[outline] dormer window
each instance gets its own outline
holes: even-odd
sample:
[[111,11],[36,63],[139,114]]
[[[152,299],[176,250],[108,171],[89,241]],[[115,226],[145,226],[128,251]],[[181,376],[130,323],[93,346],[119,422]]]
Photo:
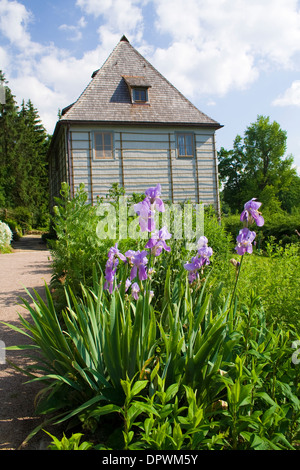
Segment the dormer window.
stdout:
[[148,102],[148,92],[147,88],[138,88],[138,87],[132,89],[132,101],[136,103],[144,103]]
[[149,104],[149,89],[151,86],[145,77],[137,76],[123,76],[128,88],[130,94],[132,104]]

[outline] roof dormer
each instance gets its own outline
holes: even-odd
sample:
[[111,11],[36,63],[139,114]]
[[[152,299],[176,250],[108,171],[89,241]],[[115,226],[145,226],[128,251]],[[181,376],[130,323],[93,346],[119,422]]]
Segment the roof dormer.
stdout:
[[149,89],[151,86],[149,82],[145,77],[141,76],[123,76],[128,88],[130,94],[131,102],[134,104],[150,104],[149,97]]

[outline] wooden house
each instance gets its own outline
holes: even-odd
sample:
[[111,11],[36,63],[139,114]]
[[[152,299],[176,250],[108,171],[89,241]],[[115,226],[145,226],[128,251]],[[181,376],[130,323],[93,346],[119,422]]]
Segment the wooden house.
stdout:
[[162,197],[175,203],[181,201],[190,200],[196,203],[212,204],[219,210],[219,194],[217,160],[215,144],[215,132],[221,125],[200,111],[157,71],[123,36],[102,67],[93,73],[91,81],[76,102],[64,109],[53,134],[49,153],[50,187],[51,200],[58,195],[63,181],[70,183],[71,195],[80,183],[84,183],[89,196],[89,202],[95,203],[97,196],[106,196],[113,182],[125,188],[127,194],[142,193],[149,187],[160,183],[162,188]]

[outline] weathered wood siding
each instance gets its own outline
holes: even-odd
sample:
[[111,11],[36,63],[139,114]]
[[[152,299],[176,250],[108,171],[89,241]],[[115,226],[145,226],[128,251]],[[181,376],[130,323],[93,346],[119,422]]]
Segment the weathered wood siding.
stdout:
[[54,202],[54,197],[58,197],[60,192],[62,182],[69,182],[69,177],[67,157],[68,157],[67,146],[67,138],[66,133],[64,128],[62,128],[56,140],[56,143],[50,155],[49,162],[49,177],[50,185],[49,189],[50,197],[50,206],[52,209]]
[[[70,147],[72,167],[72,175],[75,191],[80,183],[84,183],[89,196],[89,202],[95,203],[97,196],[105,197],[111,188],[112,183],[117,182],[126,189],[126,194],[137,193],[142,193],[149,187],[161,183],[163,198],[176,202],[188,200],[215,205],[218,209],[218,188],[216,160],[213,129],[185,128],[142,128],[135,126],[113,128],[72,126],[70,130]],[[112,132],[114,141],[114,158],[108,159],[95,159],[94,134],[98,131]],[[177,142],[177,132],[192,132],[194,136],[195,157],[178,157]]]

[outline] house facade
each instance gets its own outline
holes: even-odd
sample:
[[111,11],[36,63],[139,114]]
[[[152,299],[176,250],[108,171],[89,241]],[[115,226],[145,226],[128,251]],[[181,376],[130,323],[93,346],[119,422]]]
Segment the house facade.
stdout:
[[50,188],[51,201],[58,196],[62,182],[68,182],[73,195],[80,183],[84,183],[91,204],[96,201],[97,196],[106,196],[113,183],[117,183],[126,189],[126,194],[142,193],[149,187],[161,183],[163,199],[175,202],[190,200],[196,203],[211,204],[219,211],[219,193],[217,159],[215,144],[215,132],[221,125],[200,111],[160,74],[123,36],[102,67],[93,73],[91,81],[76,102],[64,109],[61,118],[57,123],[52,139],[49,154]]

